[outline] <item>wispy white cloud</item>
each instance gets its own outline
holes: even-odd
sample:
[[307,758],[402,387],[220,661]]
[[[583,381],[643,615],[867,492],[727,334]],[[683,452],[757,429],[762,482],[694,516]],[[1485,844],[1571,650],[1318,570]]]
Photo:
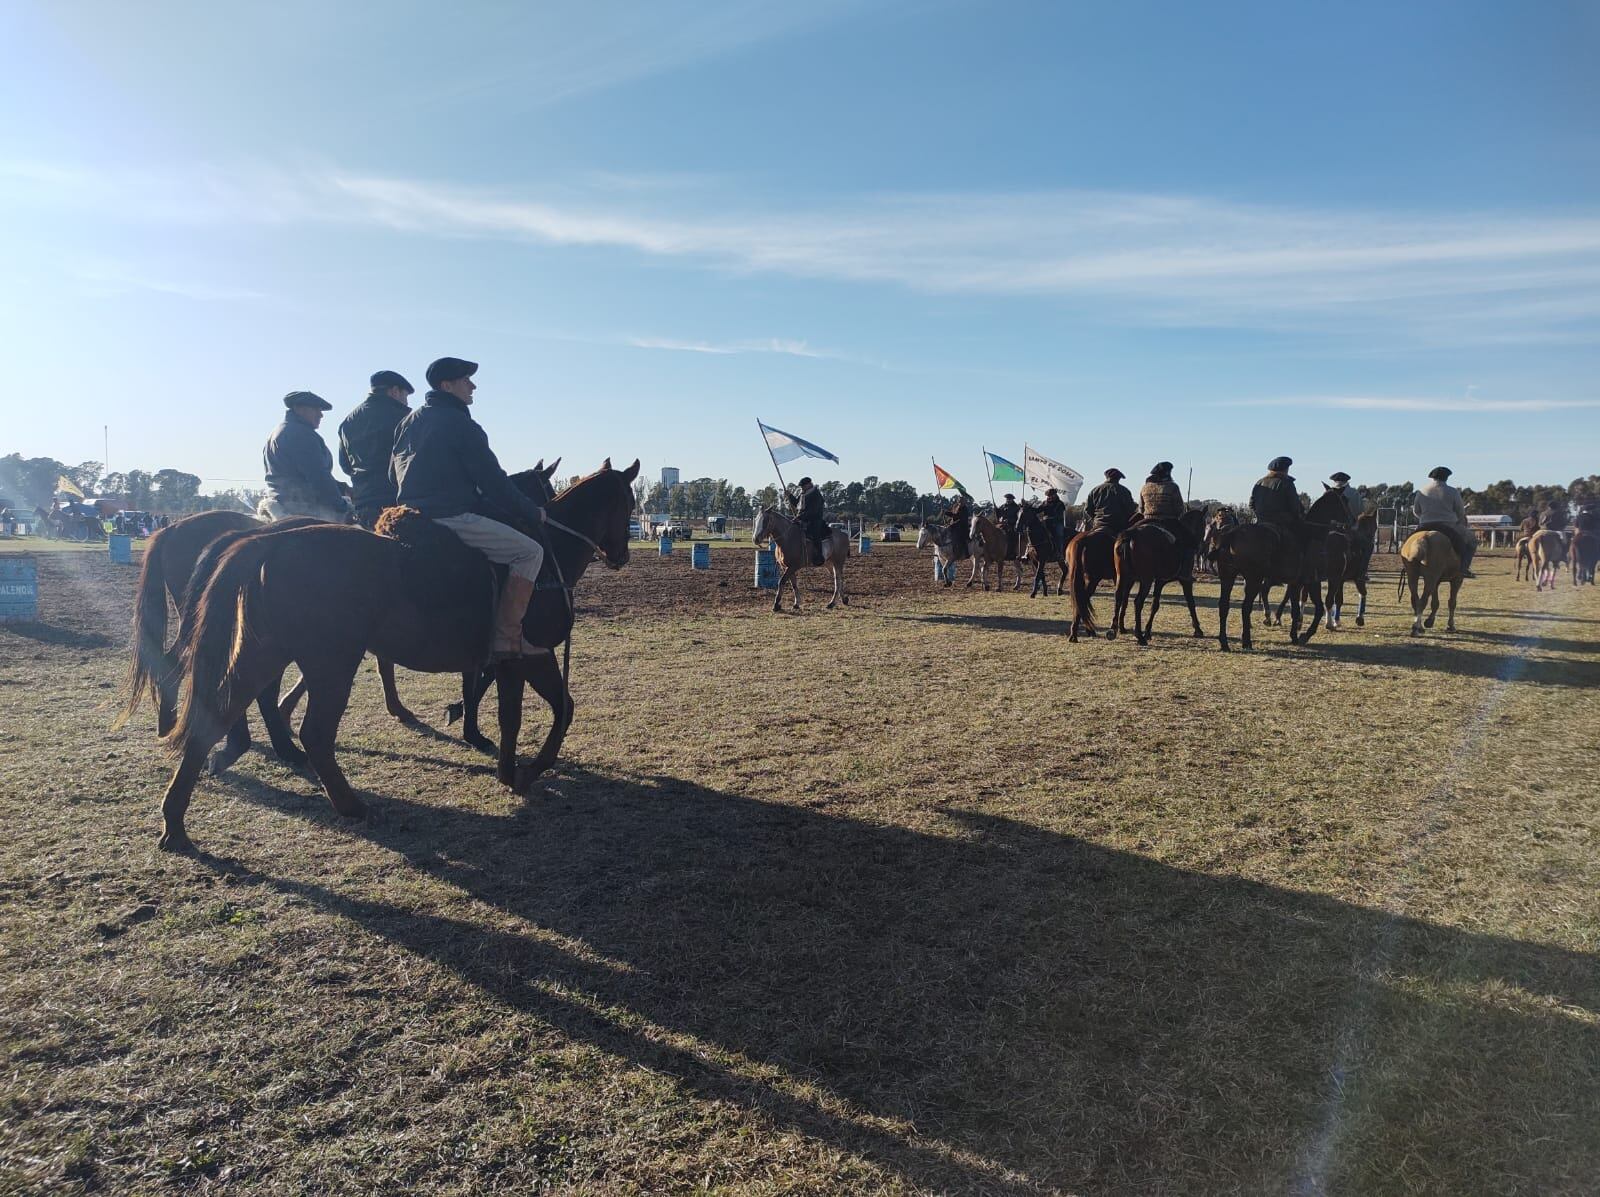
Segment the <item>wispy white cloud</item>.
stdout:
[[363,224],[413,236],[466,237],[586,249],[613,249],[725,271],[899,286],[926,292],[1045,298],[1076,305],[1104,322],[1350,333],[1419,344],[1561,342],[1600,332],[1600,211],[1530,214],[1408,213],[1253,205],[1202,197],[1080,191],[867,197],[798,211],[706,208],[721,187],[482,189],[321,169],[220,168],[85,181],[69,168],[53,174],[36,166],[14,186],[50,192],[57,202],[115,203],[120,213],[164,221]]
[[777,338],[716,343],[660,337],[641,337],[628,337],[628,344],[643,349],[675,351],[728,356],[744,354],[774,354],[806,358],[842,358],[844,355],[813,348],[804,340]]
[[1571,400],[1538,398],[1496,399],[1467,395],[1458,398],[1411,396],[1302,396],[1224,401],[1220,406],[1243,407],[1298,407],[1331,410],[1352,410],[1386,412],[1459,413],[1527,413],[1600,408],[1600,398]]
[[232,302],[261,300],[269,298],[263,291],[191,279],[169,277],[125,263],[96,262],[76,264],[68,268],[70,274],[89,294],[102,297],[140,292],[169,295],[204,302]]

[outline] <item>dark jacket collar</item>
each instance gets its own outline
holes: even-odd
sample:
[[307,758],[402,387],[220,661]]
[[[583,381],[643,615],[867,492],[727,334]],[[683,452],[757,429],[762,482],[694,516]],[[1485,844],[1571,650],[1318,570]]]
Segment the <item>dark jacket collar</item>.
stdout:
[[317,430],[297,412],[291,408],[285,410],[285,414],[284,423],[298,425],[313,431]]
[[436,390],[429,390],[425,397],[425,403],[429,406],[453,409],[471,417],[468,407],[455,396],[449,393]]

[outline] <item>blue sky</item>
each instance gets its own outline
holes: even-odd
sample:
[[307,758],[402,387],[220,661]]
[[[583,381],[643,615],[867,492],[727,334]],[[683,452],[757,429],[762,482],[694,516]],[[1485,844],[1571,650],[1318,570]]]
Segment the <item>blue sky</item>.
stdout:
[[217,487],[259,477],[259,452],[288,389],[316,389],[343,413],[376,368],[398,368],[420,385],[425,362],[445,353],[481,361],[478,415],[509,468],[558,454],[584,470],[608,456],[757,486],[771,477],[755,417],[826,445],[843,459],[816,477],[902,477],[931,486],[930,456],[974,486],[981,444],[1018,458],[1024,441],[1094,477],[1109,464],[1136,476],[1161,457],[1194,469],[1196,494],[1236,497],[1281,452],[1304,483],[1342,467],[1361,481],[1418,479],[1442,460],[1468,485],[1503,479],[1561,481],[1600,470],[1600,13],[1594,4],[1123,4],[716,0],[523,4],[19,3],[0,7],[0,38],[11,50],[0,93],[0,307],[13,351],[1,450],[95,460],[109,423],[112,467],[187,468]]

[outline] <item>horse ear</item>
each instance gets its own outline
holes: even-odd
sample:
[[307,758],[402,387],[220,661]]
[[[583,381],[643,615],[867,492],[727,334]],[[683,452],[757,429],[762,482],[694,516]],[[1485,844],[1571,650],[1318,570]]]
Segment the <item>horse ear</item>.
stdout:
[[558,457],[546,468],[545,473],[547,478],[553,475],[563,458]]
[[1325,491],[1329,491],[1333,489],[1330,485],[1325,482],[1322,484]]
[[637,476],[640,470],[640,462],[637,458],[628,469],[624,471],[625,480],[631,483]]
[[612,470],[612,464],[609,455],[604,461],[600,468],[600,472],[603,472]]
[[539,473],[543,471],[544,464],[544,460],[541,456],[532,468],[534,473]]

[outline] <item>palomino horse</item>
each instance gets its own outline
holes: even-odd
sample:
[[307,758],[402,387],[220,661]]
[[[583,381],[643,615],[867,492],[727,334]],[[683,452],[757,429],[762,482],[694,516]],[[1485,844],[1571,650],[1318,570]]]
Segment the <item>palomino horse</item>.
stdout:
[[[1129,598],[1135,584],[1139,587],[1134,606],[1136,640],[1141,646],[1148,643],[1164,585],[1176,580],[1182,589],[1191,618],[1195,638],[1204,636],[1196,611],[1193,593],[1192,554],[1169,529],[1152,522],[1141,521],[1123,532],[1116,539],[1113,553],[1116,573],[1115,614],[1107,639],[1114,639],[1118,627],[1124,625]],[[1203,511],[1195,510],[1184,513],[1182,524],[1196,542],[1201,536],[1205,519]],[[1148,624],[1143,621],[1144,603],[1154,590]]]
[[[494,571],[481,556],[466,571],[432,551],[350,526],[316,525],[265,536],[246,537],[224,553],[198,601],[183,647],[186,676],[179,719],[166,741],[180,757],[163,799],[163,848],[191,849],[183,821],[207,751],[271,679],[294,661],[307,679],[308,699],[300,740],[337,813],[358,818],[365,809],[336,763],[336,735],[357,669],[367,651],[420,672],[474,672],[488,654],[493,614]],[[552,654],[502,660],[497,667],[501,739],[496,776],[512,789],[553,763],[570,722],[570,701]],[[636,463],[620,472],[606,463],[549,503],[546,526],[568,595],[597,554],[613,569],[626,565]],[[516,754],[525,682],[548,700],[554,716],[551,731],[527,773],[519,769]]]
[[[1067,547],[1067,561],[1072,590],[1074,611],[1068,641],[1076,643],[1081,629],[1094,638],[1098,629],[1093,615],[1092,598],[1099,584],[1115,576],[1113,553],[1115,534],[1107,529],[1083,531],[1072,538]],[[1115,630],[1126,631],[1126,627],[1113,623]]]
[[1514,580],[1520,581],[1526,578],[1531,580],[1533,576],[1533,568],[1531,546],[1532,535],[1523,535],[1517,540],[1515,548],[1516,556],[1515,576]]
[[[777,560],[781,573],[773,607],[774,612],[781,612],[784,584],[789,583],[794,594],[793,610],[800,611],[800,596],[797,577],[800,569],[810,564],[811,541],[798,521],[769,507],[761,511],[756,521],[753,538],[758,543],[769,538],[775,543]],[[833,595],[824,606],[831,610],[838,604],[849,605],[843,579],[844,564],[849,554],[849,538],[842,529],[830,529],[823,541],[823,564],[830,568],[833,576]]]
[[925,523],[919,530],[916,545],[918,551],[933,546],[936,571],[936,583],[941,583],[948,588],[953,584],[956,568],[960,561],[968,558],[964,555],[957,556],[951,529]]
[[1019,544],[1026,544],[1025,557],[1034,561],[1035,575],[1029,598],[1037,597],[1042,590],[1045,596],[1049,596],[1046,566],[1051,563],[1057,564],[1061,572],[1057,592],[1065,594],[1068,588],[1069,574],[1066,559],[1066,539],[1057,537],[1056,531],[1041,516],[1034,506],[1024,503],[1020,507],[1019,522]]
[[[124,725],[148,694],[157,711],[158,734],[166,736],[175,724],[180,674],[177,643],[170,649],[165,645],[169,603],[181,617],[204,586],[204,576],[191,586],[198,562],[216,559],[207,549],[222,550],[241,537],[304,526],[318,521],[300,518],[267,526],[248,513],[212,511],[188,516],[155,533],[146,548],[135,593],[131,662],[124,690],[124,705],[113,721],[113,729]],[[258,707],[275,754],[296,768],[306,763],[305,754],[295,745],[276,703],[281,677],[270,679],[258,695]],[[226,745],[211,762],[211,772],[220,773],[251,746],[248,720],[242,715],[228,731]],[[394,689],[392,667],[384,666],[385,697],[403,712]]]
[[[1321,622],[1324,612],[1320,581],[1325,566],[1327,525],[1304,521],[1289,527],[1261,523],[1241,524],[1218,535],[1216,561],[1221,589],[1219,601],[1219,646],[1228,652],[1227,623],[1234,583],[1242,576],[1245,588],[1241,605],[1241,644],[1247,649],[1253,647],[1251,621],[1253,607],[1266,588],[1281,583],[1291,590],[1291,643],[1308,644]],[[1313,618],[1303,637],[1300,633],[1302,594],[1308,594],[1313,604]]]
[[1530,539],[1530,551],[1532,559],[1532,575],[1536,581],[1536,590],[1554,589],[1561,565],[1567,560],[1567,541],[1559,532],[1544,529]]
[[[1449,537],[1438,531],[1418,531],[1406,539],[1400,551],[1402,569],[1396,597],[1402,599],[1409,584],[1414,618],[1412,636],[1422,636],[1424,627],[1433,627],[1439,608],[1439,587],[1441,582],[1449,583],[1447,631],[1456,631],[1455,616],[1458,595],[1462,582],[1460,558]],[[1424,620],[1423,609],[1431,604],[1431,609]]]
[[1015,576],[1013,590],[1021,589],[1021,557],[1010,555],[1009,536],[996,522],[986,515],[975,513],[970,520],[970,533],[973,550],[973,577],[966,585],[971,586],[974,579],[980,580],[985,590],[989,589],[989,569],[992,564],[996,569],[995,589],[1003,587],[1004,566],[1008,561],[1012,563]]

